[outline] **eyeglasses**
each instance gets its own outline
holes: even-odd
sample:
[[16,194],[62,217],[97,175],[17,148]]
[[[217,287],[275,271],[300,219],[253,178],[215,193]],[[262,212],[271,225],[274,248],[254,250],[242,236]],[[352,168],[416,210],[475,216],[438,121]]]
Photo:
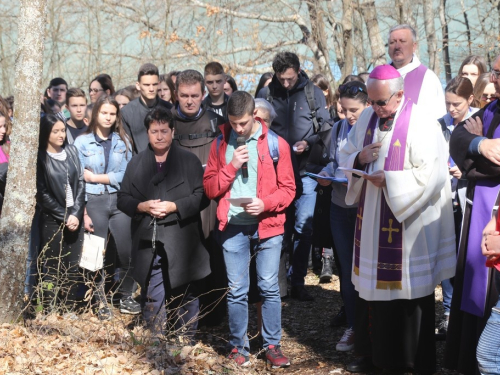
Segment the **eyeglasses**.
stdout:
[[484,101],[491,101],[491,100],[496,98],[496,95],[494,94],[482,94],[481,100],[482,99]]
[[353,86],[355,85],[350,86],[350,85],[345,84],[340,86],[339,87],[339,93],[342,94],[348,93],[349,94],[353,96],[357,95],[360,92],[366,93],[364,89],[362,87],[358,86]]
[[89,88],[89,93],[97,93],[101,91],[105,91],[103,89]]
[[495,79],[498,79],[500,75],[500,71],[496,70],[494,70],[494,69],[490,71],[490,75]]
[[375,101],[373,100],[368,100],[368,101],[372,106],[374,105],[378,105],[376,106],[382,107],[386,106],[391,99],[396,93],[394,93],[386,100],[379,100]]

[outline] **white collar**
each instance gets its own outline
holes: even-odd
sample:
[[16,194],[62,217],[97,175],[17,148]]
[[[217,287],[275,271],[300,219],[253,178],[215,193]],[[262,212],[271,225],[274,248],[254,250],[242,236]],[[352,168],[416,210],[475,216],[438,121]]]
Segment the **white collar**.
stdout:
[[[411,71],[412,71],[417,68],[421,65],[421,63],[417,56],[414,54],[413,53],[412,61],[406,65],[401,68],[397,69],[399,73],[403,76],[404,76]],[[392,65],[392,60],[391,63]]]

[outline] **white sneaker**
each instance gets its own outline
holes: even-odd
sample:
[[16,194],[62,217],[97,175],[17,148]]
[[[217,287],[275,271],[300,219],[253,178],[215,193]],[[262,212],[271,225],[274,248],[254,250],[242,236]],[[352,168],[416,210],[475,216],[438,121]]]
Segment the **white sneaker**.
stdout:
[[347,328],[349,329],[346,329],[340,341],[337,343],[336,348],[337,351],[341,351],[343,352],[350,351],[354,349],[354,330],[351,328]]

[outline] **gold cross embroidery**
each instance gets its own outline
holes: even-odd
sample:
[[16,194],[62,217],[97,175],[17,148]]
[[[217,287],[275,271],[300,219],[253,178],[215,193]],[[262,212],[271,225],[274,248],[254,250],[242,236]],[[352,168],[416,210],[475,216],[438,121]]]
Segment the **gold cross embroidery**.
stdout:
[[388,243],[392,243],[392,232],[398,232],[400,231],[399,228],[392,228],[393,220],[394,219],[389,219],[389,227],[387,228],[383,227],[382,230],[384,232],[389,232]]
[[360,207],[360,213],[357,214],[357,218],[359,219],[358,224],[358,230],[362,229],[361,228],[361,224],[363,219],[363,207]]

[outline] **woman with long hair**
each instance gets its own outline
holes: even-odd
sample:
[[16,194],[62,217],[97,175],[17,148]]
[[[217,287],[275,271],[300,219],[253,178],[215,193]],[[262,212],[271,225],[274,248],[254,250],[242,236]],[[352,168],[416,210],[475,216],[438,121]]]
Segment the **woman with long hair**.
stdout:
[[474,87],[473,92],[474,100],[472,104],[473,107],[482,108],[494,100],[497,99],[496,92],[494,85],[490,80],[490,73],[484,73],[479,76]]
[[459,69],[458,76],[461,77],[468,78],[471,82],[474,87],[477,80],[480,75],[488,72],[486,64],[484,58],[480,56],[475,55],[471,55],[464,59]]
[[326,100],[327,109],[329,112],[332,119],[336,111],[336,109],[334,97],[334,93],[332,89],[330,84],[324,75],[320,74],[317,74],[311,77],[311,81],[318,87],[322,90]]
[[112,80],[111,76],[107,74],[100,74],[94,78],[90,83],[89,88],[89,92],[90,100],[92,104],[96,102],[99,97],[105,94],[108,95],[112,95],[115,93],[115,89]]
[[80,294],[83,278],[78,266],[82,248],[83,230],[82,220],[85,204],[85,186],[83,178],[83,172],[78,155],[78,150],[73,145],[65,144],[66,134],[66,128],[64,123],[54,115],[49,114],[41,118],[37,167],[37,202],[41,210],[40,226],[41,230],[41,249],[40,258],[42,262],[41,289],[41,298],[44,309],[50,312],[64,306],[69,310],[74,310],[83,298]]
[[266,72],[261,76],[257,87],[255,93],[254,97],[257,97],[258,94],[261,89],[268,86],[270,83],[273,77],[273,73],[270,72]]
[[[346,205],[345,200],[347,192],[346,176],[338,167],[339,154],[341,149],[347,142],[348,134],[357,121],[362,112],[368,105],[368,96],[365,84],[355,80],[339,86],[339,101],[345,118],[335,123],[331,131],[330,156],[330,162],[319,174],[328,177],[334,177],[336,182],[326,179],[318,179],[318,183],[323,186],[332,185],[330,213],[330,226],[334,243],[335,255],[339,269],[341,295],[344,305],[331,323],[338,326],[341,321],[347,321],[347,327],[341,339],[336,346],[336,351],[349,351],[354,349],[354,328],[357,293],[351,280],[353,256],[355,224],[357,212],[357,205]],[[325,252],[324,256],[334,256]]]
[[[87,201],[84,220],[86,230],[108,241],[108,232],[112,235],[115,243],[119,262],[115,266],[120,268],[120,284],[117,290],[121,296],[120,309],[121,313],[136,314],[140,313],[140,306],[132,297],[132,292],[134,285],[130,270],[131,246],[131,239],[130,218],[117,208],[117,193],[119,189],[128,163],[132,157],[132,145],[122,126],[119,105],[113,98],[106,95],[99,98],[95,104],[87,133],[77,138],[74,144],[78,150],[81,163],[84,169],[84,178],[86,182],[86,197]],[[98,282],[97,298],[99,319],[107,320],[112,318],[112,313],[107,304],[104,291],[104,278],[101,272]],[[109,250],[105,256],[109,256]]]
[[122,88],[115,92],[116,93],[112,96],[117,102],[119,105],[120,109],[121,109],[131,101],[135,99],[135,98],[132,92],[127,88]]
[[159,78],[159,84],[158,95],[162,100],[175,104],[177,99],[176,100],[175,91],[175,85],[170,75],[171,74],[162,74]]

